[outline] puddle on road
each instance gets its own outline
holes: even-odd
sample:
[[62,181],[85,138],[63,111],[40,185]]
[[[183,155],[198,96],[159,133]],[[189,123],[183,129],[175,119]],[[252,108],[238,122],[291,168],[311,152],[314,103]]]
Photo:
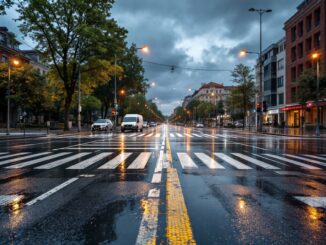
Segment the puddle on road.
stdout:
[[82,228],[82,232],[84,235],[84,244],[103,244],[115,242],[118,244],[122,244],[133,243],[137,236],[137,228],[135,229],[139,224],[141,217],[139,217],[139,202],[136,200],[129,200],[125,201],[118,201],[111,203],[101,210],[90,219]]

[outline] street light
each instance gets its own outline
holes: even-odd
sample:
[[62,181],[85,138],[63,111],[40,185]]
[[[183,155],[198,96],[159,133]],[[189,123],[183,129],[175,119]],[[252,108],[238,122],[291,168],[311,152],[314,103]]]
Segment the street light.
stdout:
[[152,83],[151,81],[151,87],[155,87],[156,85],[157,84],[153,81]]
[[[259,59],[259,101],[262,105],[263,104],[263,100],[262,83],[262,40],[262,18],[263,14],[267,13],[271,13],[273,11],[270,9],[261,9],[251,8],[247,11],[251,12],[255,12],[259,14],[260,19],[260,40]],[[263,125],[262,120],[263,114],[262,110],[258,113],[257,114],[257,121],[259,122],[257,126],[258,126],[257,129],[258,132],[262,132],[262,127]],[[252,53],[257,53],[255,52],[249,52]]]
[[150,50],[148,45],[144,45],[141,47],[135,49],[139,50],[143,51],[142,52],[147,54],[147,52],[148,54]]
[[319,99],[320,93],[319,89],[320,77],[320,53],[316,52],[314,52],[311,56],[312,59],[316,61],[316,77],[317,75],[316,84],[316,106],[317,114],[316,131],[316,136],[320,136],[320,121],[319,104]]
[[10,135],[10,98],[11,80],[11,65],[18,67],[20,65],[20,61],[17,59],[14,58],[10,59],[9,57],[8,62],[8,79],[7,94],[8,98],[7,96],[7,130],[6,134],[9,135]]

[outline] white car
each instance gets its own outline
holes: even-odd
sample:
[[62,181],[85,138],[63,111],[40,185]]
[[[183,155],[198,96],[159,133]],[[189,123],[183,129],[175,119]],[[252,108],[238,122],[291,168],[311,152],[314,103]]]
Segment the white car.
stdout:
[[203,128],[205,126],[201,123],[197,123],[196,126],[196,128]]
[[113,122],[112,124],[111,120],[107,119],[99,119],[95,121],[91,126],[91,130],[94,131],[112,131],[113,127]]

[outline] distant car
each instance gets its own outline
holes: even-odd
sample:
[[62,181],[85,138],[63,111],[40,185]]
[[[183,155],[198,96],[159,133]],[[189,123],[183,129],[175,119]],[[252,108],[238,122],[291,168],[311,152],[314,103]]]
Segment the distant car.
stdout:
[[238,121],[237,122],[236,121],[234,125],[236,128],[240,128],[243,127],[243,123]]
[[205,126],[201,123],[197,123],[196,126],[196,128],[203,128]]
[[149,126],[152,127],[156,127],[157,126],[156,122],[150,122]]
[[112,131],[113,127],[113,122],[112,124],[111,120],[107,119],[99,119],[95,121],[91,126],[91,130],[94,131]]
[[148,128],[149,126],[148,122],[146,121],[144,121],[143,124],[143,128]]

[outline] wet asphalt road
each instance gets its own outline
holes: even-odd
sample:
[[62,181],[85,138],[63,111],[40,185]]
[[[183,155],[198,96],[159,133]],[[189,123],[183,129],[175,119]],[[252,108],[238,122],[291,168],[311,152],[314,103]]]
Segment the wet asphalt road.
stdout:
[[[166,234],[167,226],[165,154],[168,149],[164,142],[169,142],[172,156],[171,166],[177,170],[194,240],[199,244],[325,244],[326,222],[326,140],[304,138],[248,134],[237,130],[197,129],[169,126],[162,126],[139,133],[111,134],[103,133],[18,140],[0,140],[0,244],[143,244],[148,236],[155,235],[157,244],[164,244],[168,242]],[[151,190],[158,190],[157,203],[150,196]],[[150,215],[154,209],[156,204],[158,209],[157,215]]]

